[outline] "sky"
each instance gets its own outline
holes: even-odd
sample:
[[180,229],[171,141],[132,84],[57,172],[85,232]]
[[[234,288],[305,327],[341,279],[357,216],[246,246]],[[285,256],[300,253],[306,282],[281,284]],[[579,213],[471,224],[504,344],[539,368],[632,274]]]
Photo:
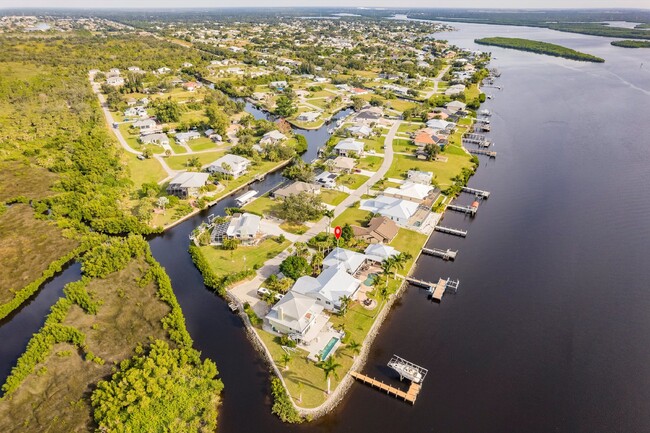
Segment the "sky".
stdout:
[[646,0],[528,0],[524,2],[520,0],[404,0],[397,2],[393,0],[275,0],[271,2],[267,0],[240,0],[234,2],[219,0],[113,0],[106,2],[83,0],[0,0],[0,8],[39,7],[116,8],[166,8],[209,7],[214,8],[235,6],[240,7],[294,7],[298,6],[327,7],[425,7],[482,8],[570,8],[650,8],[650,1]]

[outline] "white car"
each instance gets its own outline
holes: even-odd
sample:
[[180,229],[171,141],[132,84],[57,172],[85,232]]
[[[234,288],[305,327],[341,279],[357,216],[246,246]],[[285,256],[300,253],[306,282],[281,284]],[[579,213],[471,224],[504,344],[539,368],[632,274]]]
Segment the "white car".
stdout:
[[258,296],[262,297],[270,295],[271,293],[268,289],[264,287],[261,287],[257,289],[257,292]]
[[280,293],[276,293],[274,296],[274,298],[276,301],[280,301],[283,297],[284,295]]

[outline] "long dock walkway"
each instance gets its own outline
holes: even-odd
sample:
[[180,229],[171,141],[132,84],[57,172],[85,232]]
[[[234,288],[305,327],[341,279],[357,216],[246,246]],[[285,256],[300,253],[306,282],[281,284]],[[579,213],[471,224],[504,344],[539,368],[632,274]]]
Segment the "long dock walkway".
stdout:
[[421,388],[421,385],[412,382],[406,392],[358,372],[352,371],[350,373],[352,377],[359,381],[369,385],[397,398],[403,399],[405,401],[414,404]]
[[495,151],[490,151],[483,149],[467,149],[467,150],[470,154],[483,155],[489,156],[491,158],[496,158],[497,152]]

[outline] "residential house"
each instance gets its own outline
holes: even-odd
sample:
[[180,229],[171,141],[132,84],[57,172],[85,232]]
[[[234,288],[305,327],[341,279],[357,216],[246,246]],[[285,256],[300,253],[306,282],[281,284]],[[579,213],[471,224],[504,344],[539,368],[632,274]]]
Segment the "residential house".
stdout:
[[200,133],[196,131],[190,131],[186,132],[180,132],[175,135],[175,138],[177,142],[181,143],[185,143],[191,140],[197,139],[201,137]]
[[464,111],[466,108],[466,104],[460,101],[451,101],[445,105],[445,107],[454,113],[456,113],[460,111]]
[[435,140],[434,140],[432,135],[425,132],[419,132],[415,137],[413,141],[416,146],[420,147],[424,147],[427,145],[432,144],[436,144]]
[[337,174],[326,171],[325,171],[315,177],[315,181],[320,184],[327,188],[335,188],[336,186],[336,179],[338,176]]
[[451,122],[445,121],[447,120],[437,119],[431,119],[426,122],[427,127],[437,131],[451,131],[455,125]]
[[285,198],[291,195],[296,195],[302,192],[317,195],[321,193],[321,186],[315,184],[299,181],[297,181],[283,188],[281,188],[272,193],[275,198]]
[[281,91],[285,88],[288,87],[288,83],[285,81],[274,81],[269,83],[269,87],[275,89],[279,91]]
[[107,77],[106,82],[108,85],[117,87],[123,85],[125,81],[122,77],[118,76],[113,76],[111,77]]
[[352,227],[355,237],[359,238],[371,244],[381,243],[379,244],[390,243],[398,233],[399,227],[390,219],[381,215],[380,217],[375,217],[371,219],[367,227],[362,227],[354,226]]
[[217,172],[230,175],[234,178],[237,178],[246,172],[252,161],[238,155],[230,154],[226,154],[215,161],[207,167],[207,171],[213,173]]
[[230,221],[225,234],[227,238],[240,240],[243,245],[250,245],[256,243],[260,238],[260,233],[261,218],[260,216],[248,213],[242,214],[234,214]]
[[310,112],[305,112],[301,113],[297,116],[297,120],[305,122],[313,122],[317,120],[321,115],[321,112],[312,111]]
[[383,193],[385,196],[408,200],[418,203],[422,203],[435,189],[433,186],[410,182],[405,182],[398,188],[390,187],[385,189]]
[[381,195],[375,197],[376,198],[361,201],[360,209],[377,213],[390,219],[400,225],[407,226],[410,218],[415,214],[418,209],[419,204],[412,201]]
[[199,196],[200,188],[207,184],[209,177],[209,173],[193,172],[181,172],[172,179],[169,183],[167,189],[167,193],[183,198]]
[[279,131],[277,130],[273,130],[264,134],[261,140],[260,139],[260,144],[276,144],[281,142],[287,139],[287,137]]
[[445,90],[445,95],[448,96],[452,96],[462,94],[465,90],[466,89],[465,85],[461,84],[456,84],[449,87]]
[[354,136],[359,137],[368,137],[371,133],[372,135],[372,129],[369,127],[365,125],[353,125],[355,126],[348,127],[347,130],[348,131]]
[[278,333],[297,336],[301,338],[305,336],[322,312],[324,307],[317,303],[316,299],[290,290],[286,295],[272,307],[270,311],[265,317],[273,331]]
[[357,113],[356,118],[359,121],[367,121],[365,122],[376,121],[383,117],[383,111],[381,107],[369,107],[361,110]]
[[433,172],[427,172],[416,170],[409,170],[407,173],[407,177],[408,181],[425,185],[430,185],[432,181],[433,177]]
[[381,263],[385,260],[391,257],[394,257],[400,254],[400,252],[391,246],[378,243],[370,244],[364,251],[367,259],[373,261],[377,263]]
[[322,263],[323,269],[326,269],[332,267],[340,267],[351,275],[354,275],[361,267],[365,262],[365,257],[363,254],[342,248],[337,247],[332,250],[324,259]]
[[170,146],[170,141],[167,135],[163,133],[155,133],[153,134],[144,135],[140,137],[140,141],[144,144],[157,144],[163,146]]
[[[294,284],[290,292],[310,297],[327,310],[336,311],[341,308],[342,298],[346,297],[353,300],[360,286],[360,282],[353,277],[341,267],[333,266],[324,269],[318,277],[304,276],[299,278]],[[359,254],[363,259],[365,263],[365,255]]]
[[362,141],[358,141],[351,138],[346,138],[337,143],[334,148],[338,156],[346,156],[354,155],[358,157],[363,156],[364,152],[364,144]]
[[157,130],[161,130],[160,124],[159,126],[154,119],[143,119],[135,122],[131,125],[135,128],[138,128],[142,134],[152,133]]
[[163,67],[159,68],[154,72],[160,75],[170,73],[171,71],[171,69],[167,67]]
[[183,88],[190,92],[195,92],[200,86],[200,84],[196,82],[190,81],[192,82],[186,82],[182,84]]
[[349,173],[353,171],[357,161],[353,158],[346,157],[342,156],[338,156],[333,160],[328,160],[329,166],[334,170],[332,171],[338,172]]

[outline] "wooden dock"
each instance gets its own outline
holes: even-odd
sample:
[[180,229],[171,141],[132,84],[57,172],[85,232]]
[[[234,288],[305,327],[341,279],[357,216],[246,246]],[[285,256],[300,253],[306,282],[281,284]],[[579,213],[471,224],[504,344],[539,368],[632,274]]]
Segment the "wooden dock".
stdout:
[[463,192],[470,193],[485,199],[489,198],[490,194],[490,192],[473,188],[467,187],[466,186],[461,188],[462,193]]
[[441,300],[446,289],[447,281],[446,279],[440,278],[437,284],[431,286],[429,290],[430,290],[432,298],[436,300],[441,301]]
[[478,208],[479,207],[469,206],[463,206],[451,204],[449,204],[448,206],[447,204],[447,209],[453,210],[459,212],[471,215],[471,216],[475,216],[477,212]]
[[422,248],[422,253],[433,256],[442,258],[444,260],[454,260],[456,257],[458,251],[454,251],[449,249],[445,250],[434,248]]
[[446,227],[440,226],[436,226],[435,229],[436,231],[444,233],[458,236],[462,237],[466,237],[467,235],[467,231],[463,231],[463,230]]
[[441,301],[442,297],[447,290],[451,291],[456,294],[459,286],[459,280],[455,280],[440,278],[436,284],[430,282],[409,277],[407,277],[406,281],[414,285],[426,288],[431,295],[432,299],[439,301]]
[[412,382],[406,392],[360,373],[353,371],[350,373],[352,377],[361,382],[369,385],[397,398],[403,399],[405,401],[414,404],[421,388],[421,385]]
[[467,149],[467,150],[470,154],[483,155],[489,156],[491,158],[496,158],[497,152],[495,151],[490,151],[483,149]]

